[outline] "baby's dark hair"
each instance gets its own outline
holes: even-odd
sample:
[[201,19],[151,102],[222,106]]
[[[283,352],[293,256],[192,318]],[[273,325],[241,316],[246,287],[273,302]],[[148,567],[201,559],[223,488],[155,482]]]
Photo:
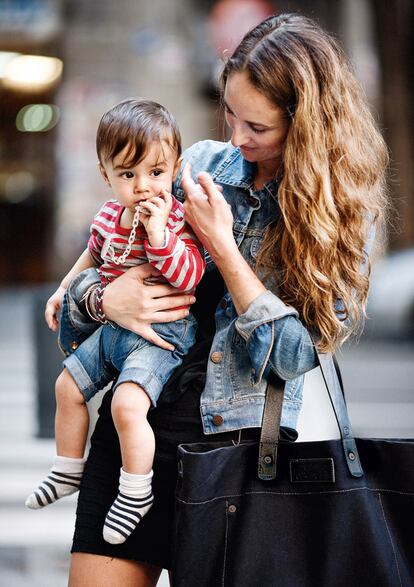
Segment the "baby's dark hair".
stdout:
[[177,123],[169,111],[161,105],[153,101],[147,100],[127,99],[115,105],[103,115],[97,128],[96,146],[98,158],[101,164],[112,160],[127,147],[126,160],[129,166],[134,167],[144,158],[151,143],[158,142],[162,151],[163,140],[177,153],[177,159],[181,154],[181,138]]

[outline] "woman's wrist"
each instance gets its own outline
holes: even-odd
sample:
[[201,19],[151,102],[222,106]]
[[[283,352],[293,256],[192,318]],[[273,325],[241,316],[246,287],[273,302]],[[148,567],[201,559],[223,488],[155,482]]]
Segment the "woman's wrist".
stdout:
[[258,278],[248,263],[243,257],[237,247],[236,242],[234,247],[230,246],[226,246],[216,255],[210,253],[220,272],[225,282],[234,304],[237,313],[240,315],[246,312],[252,302],[267,289]]
[[88,288],[83,297],[82,301],[84,304],[85,310],[88,316],[94,321],[98,321],[96,311],[94,300],[95,292],[99,285],[100,284],[95,284]]
[[232,238],[231,240],[225,241],[219,239],[215,239],[213,243],[206,247],[211,257],[218,267],[231,263],[238,257],[243,258],[234,239]]
[[87,291],[84,296],[83,300],[85,304],[85,308],[87,313],[92,320],[105,324],[109,323],[104,311],[102,302],[103,298],[103,294],[104,288],[99,284],[93,284]]

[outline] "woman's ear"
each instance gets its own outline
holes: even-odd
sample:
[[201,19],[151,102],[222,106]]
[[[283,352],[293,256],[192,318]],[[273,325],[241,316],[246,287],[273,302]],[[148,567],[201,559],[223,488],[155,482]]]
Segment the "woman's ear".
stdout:
[[174,168],[173,177],[173,181],[175,181],[178,173],[180,169],[182,162],[182,157],[179,157],[176,162]]
[[111,187],[111,185],[106,171],[104,167],[100,162],[98,165],[98,167],[100,172],[106,184],[110,187]]

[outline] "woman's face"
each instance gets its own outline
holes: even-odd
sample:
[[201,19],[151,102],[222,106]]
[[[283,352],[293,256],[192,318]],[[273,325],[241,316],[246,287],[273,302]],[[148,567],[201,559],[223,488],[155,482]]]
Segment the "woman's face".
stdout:
[[225,114],[227,123],[232,130],[231,143],[236,147],[240,147],[241,153],[246,160],[253,163],[257,163],[259,170],[262,168],[276,171],[280,164],[284,144],[290,123],[284,112],[253,86],[249,80],[245,72],[231,74],[228,78],[224,93]]

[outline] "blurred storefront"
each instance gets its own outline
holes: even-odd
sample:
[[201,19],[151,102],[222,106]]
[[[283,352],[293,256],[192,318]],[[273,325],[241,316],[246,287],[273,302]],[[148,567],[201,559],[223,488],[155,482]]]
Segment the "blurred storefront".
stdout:
[[[90,220],[108,194],[98,175],[95,148],[95,131],[102,113],[117,101],[132,96],[150,97],[165,104],[179,120],[185,147],[200,138],[216,137],[215,104],[205,104],[205,97],[200,90],[193,50],[194,32],[210,7],[208,1],[202,9],[190,1],[156,0],[150,3],[132,0],[85,2],[81,0],[0,0],[0,247],[0,284],[39,283],[57,278],[64,273],[85,245]],[[25,56],[49,57],[59,61],[35,63]],[[50,67],[49,78],[40,84],[42,72],[35,67]]]
[[60,2],[45,0],[23,0],[16,2],[0,0],[0,111],[1,115],[0,152],[0,283],[42,281],[47,275],[48,244],[51,233],[50,217],[53,209],[53,195],[56,190],[56,170],[54,162],[56,139],[55,125],[59,116],[55,95],[61,80],[62,62],[58,59],[61,53],[60,38],[62,23]]
[[[337,33],[355,62],[357,71],[372,104],[382,114],[384,131],[399,161],[393,160],[391,189],[400,217],[395,223],[403,226],[401,231],[392,233],[390,243],[396,249],[414,243],[414,172],[408,163],[414,151],[412,109],[409,94],[409,59],[402,59],[413,35],[406,30],[413,8],[408,9],[402,0],[397,1],[388,19],[405,35],[385,35],[386,22],[379,3],[372,0],[231,0],[151,0],[102,0],[95,2],[80,0],[0,0],[0,284],[39,283],[58,278],[64,273],[85,245],[90,220],[107,194],[98,174],[94,143],[96,127],[103,112],[117,101],[130,96],[145,96],[164,103],[176,116],[182,132],[184,147],[203,138],[221,138],[225,137],[220,120],[217,81],[222,62],[247,29],[271,13],[294,11],[316,18],[326,28]],[[21,58],[34,55],[54,60],[36,64]],[[40,70],[41,66],[50,76],[39,83]],[[394,51],[382,50],[391,43]],[[400,101],[395,102],[397,87]]]

